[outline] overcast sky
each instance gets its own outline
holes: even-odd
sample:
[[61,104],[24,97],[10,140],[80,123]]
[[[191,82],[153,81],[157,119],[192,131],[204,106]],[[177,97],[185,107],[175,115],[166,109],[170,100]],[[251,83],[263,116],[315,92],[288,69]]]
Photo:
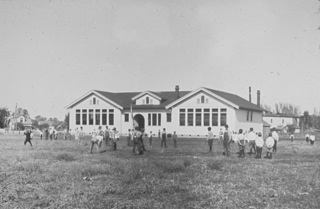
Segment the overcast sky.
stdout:
[[28,109],[32,118],[38,115],[63,119],[67,111],[65,107],[73,101],[93,89],[115,92],[152,90],[157,91],[174,90],[175,85],[179,85],[181,90],[194,90],[200,87],[207,87],[236,94],[248,99],[248,86],[252,87],[254,101],[256,101],[256,91],[261,90],[262,103],[274,106],[278,102],[287,102],[301,107],[301,111],[308,110],[312,112],[315,107],[320,109],[320,29],[319,0],[206,0],[202,1],[198,0],[143,0],[120,1],[104,0],[0,0],[0,69],[1,75],[0,106],[14,110],[15,104],[23,108]]

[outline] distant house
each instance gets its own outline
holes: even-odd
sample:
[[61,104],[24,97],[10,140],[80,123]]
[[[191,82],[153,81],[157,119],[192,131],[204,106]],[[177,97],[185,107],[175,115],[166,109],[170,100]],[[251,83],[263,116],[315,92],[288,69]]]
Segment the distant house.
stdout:
[[12,130],[16,129],[17,127],[17,123],[21,123],[22,124],[24,128],[31,128],[32,126],[32,122],[30,118],[26,118],[25,116],[20,115],[15,117],[14,116],[10,116],[8,119],[9,128]]
[[214,133],[218,134],[220,129],[224,130],[224,126],[228,123],[230,131],[238,131],[239,129],[248,130],[252,127],[258,132],[263,132],[262,113],[263,109],[237,95],[208,88],[202,87],[192,91],[180,91],[177,85],[174,91],[164,91],[158,92],[154,91],[134,92],[126,92],[118,93],[95,90],[90,91],[71,103],[66,107],[70,114],[70,129],[74,130],[76,128],[82,126],[85,132],[90,132],[96,129],[100,126],[112,128],[115,127],[123,133],[127,133],[128,129],[136,128],[137,129],[145,129],[148,133],[151,131],[156,134],[165,127],[169,134],[175,131],[180,135],[187,136],[201,135],[204,136],[207,132],[207,127],[211,126]]
[[279,114],[281,113],[275,114],[267,113],[263,115],[263,120],[270,124],[271,127],[269,128],[275,128],[279,130],[284,130],[282,131],[287,132],[287,127],[291,125],[292,125],[296,128],[295,131],[296,133],[300,132],[299,122],[300,118],[300,116],[289,114]]

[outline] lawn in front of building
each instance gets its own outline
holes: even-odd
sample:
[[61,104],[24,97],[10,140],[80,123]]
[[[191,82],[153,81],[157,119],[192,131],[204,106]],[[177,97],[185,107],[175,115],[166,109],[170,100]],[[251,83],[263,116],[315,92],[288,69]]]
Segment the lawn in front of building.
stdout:
[[146,145],[148,151],[141,155],[133,155],[130,147],[126,146],[126,138],[119,139],[117,151],[111,151],[110,147],[103,145],[99,151],[96,147],[93,154],[89,154],[90,144],[89,137],[80,144],[72,140],[42,140],[38,138],[32,139],[33,147],[23,145],[24,135],[0,135],[0,175],[1,193],[0,208],[7,208],[320,208],[320,145],[317,141],[312,147],[302,139],[297,139],[293,142],[282,140],[278,143],[278,150],[273,159],[256,159],[248,154],[243,158],[237,158],[237,144],[231,144],[231,157],[222,156],[222,145],[215,141],[213,152],[209,154],[206,139],[178,139],[178,148],[173,148],[171,140],[168,140],[168,148],[161,154],[160,139],[154,138],[152,150]]

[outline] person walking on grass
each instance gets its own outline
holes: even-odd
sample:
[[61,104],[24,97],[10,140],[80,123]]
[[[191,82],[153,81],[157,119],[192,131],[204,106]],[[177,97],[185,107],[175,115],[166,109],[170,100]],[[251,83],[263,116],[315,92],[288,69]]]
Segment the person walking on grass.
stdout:
[[260,133],[258,133],[258,136],[255,141],[256,147],[256,157],[254,158],[261,159],[262,149],[264,142],[262,136],[262,134]]
[[163,153],[165,149],[166,147],[167,149],[166,141],[167,137],[166,130],[164,127],[163,130],[161,137],[161,149],[162,147],[161,153]]
[[100,150],[100,148],[103,140],[103,131],[101,130],[102,128],[100,125],[97,132],[95,130],[92,132],[91,145],[90,151],[91,155],[93,153],[93,149],[96,144]]
[[246,138],[244,134],[243,135],[243,130],[241,129],[239,129],[239,132],[237,136],[237,141],[239,149],[239,153],[238,157],[244,158],[245,156],[245,146]]
[[272,138],[272,133],[269,133],[269,137],[267,138],[265,144],[266,142],[266,156],[264,158],[272,159],[272,155],[274,144],[275,146],[275,141],[273,137]]
[[175,130],[172,136],[174,148],[177,148],[177,135]]
[[[256,153],[255,146],[255,140],[257,136],[255,132],[254,133],[253,128],[250,128],[250,130],[248,134],[249,147],[250,149],[249,155],[254,154]],[[253,149],[253,153],[252,151]]]
[[209,148],[209,152],[212,152],[212,147],[214,136],[212,130],[211,132],[211,127],[208,127],[207,141]]
[[27,129],[24,133],[25,136],[26,134],[25,142],[24,140],[24,145],[26,145],[27,141],[31,146],[32,148],[31,138],[32,140],[31,136],[32,132],[30,129]]
[[272,133],[272,138],[274,139],[273,152],[277,152],[277,144],[279,140],[279,136],[275,128]]
[[232,139],[231,135],[232,137],[232,134],[230,130],[228,130],[228,125],[225,125],[225,129],[223,137],[223,143],[224,151],[223,155],[225,155],[229,157],[230,155],[230,144]]

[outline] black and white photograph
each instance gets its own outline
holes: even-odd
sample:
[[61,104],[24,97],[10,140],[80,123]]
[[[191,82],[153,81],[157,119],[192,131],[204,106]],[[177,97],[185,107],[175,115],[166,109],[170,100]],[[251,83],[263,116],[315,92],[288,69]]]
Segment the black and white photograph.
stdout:
[[0,209],[250,209],[316,209],[320,207],[320,0],[68,0],[0,0]]

